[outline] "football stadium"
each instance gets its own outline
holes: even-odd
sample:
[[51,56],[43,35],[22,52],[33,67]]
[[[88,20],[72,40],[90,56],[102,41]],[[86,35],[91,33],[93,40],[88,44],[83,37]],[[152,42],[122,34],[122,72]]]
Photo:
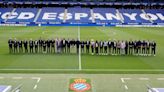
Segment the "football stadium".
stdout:
[[164,34],[164,0],[71,0],[4,0],[0,0],[0,92],[164,92],[164,40],[163,42]]

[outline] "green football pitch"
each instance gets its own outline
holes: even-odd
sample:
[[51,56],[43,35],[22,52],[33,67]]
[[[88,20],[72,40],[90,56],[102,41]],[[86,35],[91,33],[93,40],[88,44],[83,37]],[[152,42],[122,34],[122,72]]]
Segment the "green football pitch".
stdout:
[[[164,44],[163,40],[164,34],[164,28],[160,27],[161,28],[155,27],[146,28],[142,27],[128,27],[124,28],[120,27],[80,27],[76,26],[74,27],[61,26],[57,27],[0,27],[0,72],[30,72],[28,73],[35,72],[42,72],[47,73],[51,72],[74,73],[126,73],[163,73],[164,71]],[[41,37],[44,39],[49,39],[58,37],[61,38],[65,38],[85,40],[95,39],[96,40],[106,40],[110,39],[123,40],[130,40],[128,39],[137,40],[155,40],[157,43],[157,53],[155,57],[153,56],[144,57],[144,56],[108,56],[84,54],[78,53],[80,54],[9,54],[8,46],[7,42],[9,38],[15,38],[23,40],[25,39],[29,40],[30,38],[34,39],[38,39]],[[71,51],[75,53],[75,50]]]
[[162,74],[157,74],[159,75],[153,74],[146,74],[148,75],[142,74],[6,74],[0,74],[0,84],[3,85],[8,85],[12,86],[12,89],[16,89],[19,85],[20,87],[21,92],[69,92],[69,85],[70,79],[75,78],[85,78],[90,79],[91,83],[91,92],[148,92],[148,90],[147,86],[149,86],[155,88],[164,88],[164,75]]
[[[164,88],[164,51],[164,44],[163,40],[164,34],[164,28],[160,27],[144,27],[128,27],[124,28],[120,27],[71,27],[62,26],[58,27],[0,27],[0,85],[10,85],[14,89],[21,85],[20,90],[23,92],[69,92],[69,85],[70,79],[75,78],[85,78],[90,79],[91,83],[91,92],[147,92],[147,85],[148,85],[154,88]],[[93,39],[98,40],[107,40],[111,39],[122,40],[130,40],[128,39],[137,40],[155,40],[157,43],[157,52],[156,56],[130,56],[132,55],[124,56],[99,55],[83,54],[81,53],[75,54],[75,49],[71,48],[73,54],[9,54],[8,46],[7,42],[9,38],[15,38],[23,40],[25,39],[29,40],[30,38],[35,39],[39,39],[40,37],[44,39],[61,38],[65,38],[85,40],[89,40]],[[118,74],[112,74],[116,72]]]

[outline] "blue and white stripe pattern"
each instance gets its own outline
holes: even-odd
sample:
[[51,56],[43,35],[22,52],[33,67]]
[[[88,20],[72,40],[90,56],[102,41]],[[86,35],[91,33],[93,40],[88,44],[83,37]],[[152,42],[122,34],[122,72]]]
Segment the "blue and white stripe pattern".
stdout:
[[87,88],[88,87],[84,84],[82,83],[78,83],[74,85],[74,88],[78,90],[83,90]]

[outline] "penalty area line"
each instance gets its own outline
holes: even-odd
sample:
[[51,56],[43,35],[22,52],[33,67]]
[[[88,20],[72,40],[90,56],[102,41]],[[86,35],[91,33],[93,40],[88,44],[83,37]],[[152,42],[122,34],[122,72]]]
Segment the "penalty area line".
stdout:
[[31,78],[37,80],[33,88],[35,90],[38,86],[39,81],[40,83],[41,78],[39,77],[33,77]]
[[[134,71],[141,72],[164,72],[164,70],[159,70],[161,69],[157,70],[147,69],[148,70],[142,69],[81,69],[84,71],[104,71],[109,72],[107,71],[111,72],[109,71],[113,72],[111,71],[120,72],[126,71],[129,72],[136,72]],[[20,69],[22,68],[16,69],[11,69],[13,68],[9,69],[0,69],[0,71],[79,71],[80,67],[81,62],[80,64],[79,62],[79,69],[75,68],[76,69]]]
[[125,89],[128,90],[128,86],[126,85],[124,85]]
[[32,88],[35,89],[37,88],[37,85],[36,85]]

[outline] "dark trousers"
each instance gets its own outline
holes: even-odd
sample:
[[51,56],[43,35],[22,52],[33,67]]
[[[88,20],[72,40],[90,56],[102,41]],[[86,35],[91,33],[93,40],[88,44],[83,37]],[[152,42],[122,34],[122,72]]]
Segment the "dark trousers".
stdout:
[[53,46],[51,46],[51,53],[55,53],[55,47]]
[[117,48],[117,54],[120,54],[120,48]]
[[12,47],[9,47],[9,53],[13,53],[13,51]]
[[100,47],[100,53],[103,53],[103,47]]
[[142,54],[146,54],[146,48],[142,48]]
[[130,55],[133,54],[133,47],[129,47],[129,53]]
[[81,53],[84,53],[84,47],[81,47]]
[[92,53],[94,53],[94,48],[92,46],[91,49]]
[[28,48],[27,47],[23,47],[25,48],[25,53],[28,53]]
[[113,49],[112,54],[116,54],[116,47],[113,47]]
[[38,53],[38,47],[35,47],[35,53]]
[[154,55],[156,54],[156,49],[154,48],[152,48],[151,54]]
[[111,54],[111,47],[108,47],[108,53]]
[[17,53],[18,52],[17,47],[14,47],[14,53]]
[[43,46],[43,52],[46,52],[46,46]]
[[141,52],[141,47],[137,47],[137,52],[135,53],[140,54]]
[[50,53],[50,47],[51,46],[47,47],[47,53]]
[[126,56],[128,53],[128,48],[126,46],[125,51]]
[[33,53],[33,47],[30,47],[30,53]]
[[22,53],[23,52],[23,48],[21,47],[19,47],[19,53]]
[[104,49],[104,53],[107,53],[107,46],[105,46]]
[[39,45],[39,50],[40,54],[42,51],[42,47],[43,46]]
[[146,54],[150,54],[150,48],[146,48]]
[[89,53],[89,47],[86,47],[86,53]]
[[67,46],[67,53],[70,53],[70,46]]
[[98,47],[95,48],[95,53],[98,54]]

